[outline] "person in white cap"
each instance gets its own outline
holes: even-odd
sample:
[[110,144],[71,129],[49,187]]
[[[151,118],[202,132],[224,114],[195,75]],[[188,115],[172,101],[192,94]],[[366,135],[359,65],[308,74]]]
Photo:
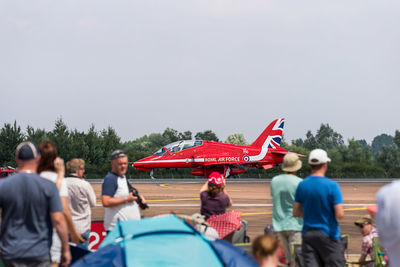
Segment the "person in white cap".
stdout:
[[344,217],[342,193],[338,184],[325,176],[330,160],[326,151],[320,149],[316,149],[310,152],[308,161],[311,171],[311,175],[307,177],[298,185],[295,195],[295,201],[293,207],[293,217],[303,217],[302,244],[302,252],[305,266],[328,266],[333,267],[345,265],[344,248],[340,241],[341,236],[338,221]]
[[302,163],[299,158],[295,153],[288,153],[283,157],[282,169],[285,173],[274,177],[273,178],[270,185],[271,189],[271,194],[273,201],[273,212],[272,221],[274,232],[278,232],[278,237],[285,254],[286,262],[289,266],[293,266],[294,262],[291,258],[291,248],[294,243],[301,243],[301,232],[303,225],[303,220],[300,218],[293,218],[293,204],[296,190],[298,185],[302,180],[302,179],[296,176],[296,172],[302,167]]

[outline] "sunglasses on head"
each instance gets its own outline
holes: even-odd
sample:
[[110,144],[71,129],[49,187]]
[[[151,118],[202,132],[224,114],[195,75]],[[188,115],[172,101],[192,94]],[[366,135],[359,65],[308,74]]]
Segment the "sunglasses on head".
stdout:
[[113,152],[111,156],[111,159],[114,160],[114,159],[127,157],[127,155],[124,151],[120,150],[117,150]]
[[369,224],[370,223],[364,223],[362,224],[357,224],[358,227],[362,229],[363,227]]

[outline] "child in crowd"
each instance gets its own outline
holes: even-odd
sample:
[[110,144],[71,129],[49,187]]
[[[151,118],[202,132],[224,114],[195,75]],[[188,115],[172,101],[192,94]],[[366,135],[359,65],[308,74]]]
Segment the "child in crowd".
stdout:
[[252,252],[254,256],[256,261],[260,267],[274,267],[278,266],[279,254],[279,249],[278,251],[279,246],[277,240],[273,234],[264,234],[266,235],[259,236],[255,239],[252,245]]

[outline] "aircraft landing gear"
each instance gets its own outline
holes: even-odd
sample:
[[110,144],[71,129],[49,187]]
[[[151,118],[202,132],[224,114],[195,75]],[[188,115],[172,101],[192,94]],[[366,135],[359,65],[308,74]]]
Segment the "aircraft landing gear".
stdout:
[[151,179],[154,179],[152,180],[156,179],[153,175],[153,169],[152,171],[151,169],[150,174]]

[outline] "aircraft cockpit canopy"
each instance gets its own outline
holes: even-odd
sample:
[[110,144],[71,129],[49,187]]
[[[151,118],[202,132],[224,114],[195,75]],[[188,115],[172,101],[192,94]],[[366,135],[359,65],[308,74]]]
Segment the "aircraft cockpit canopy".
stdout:
[[167,150],[171,153],[173,153],[187,149],[202,145],[204,141],[200,140],[182,140],[184,141],[179,141],[169,144],[155,152],[154,155],[164,155],[168,154],[166,150]]

